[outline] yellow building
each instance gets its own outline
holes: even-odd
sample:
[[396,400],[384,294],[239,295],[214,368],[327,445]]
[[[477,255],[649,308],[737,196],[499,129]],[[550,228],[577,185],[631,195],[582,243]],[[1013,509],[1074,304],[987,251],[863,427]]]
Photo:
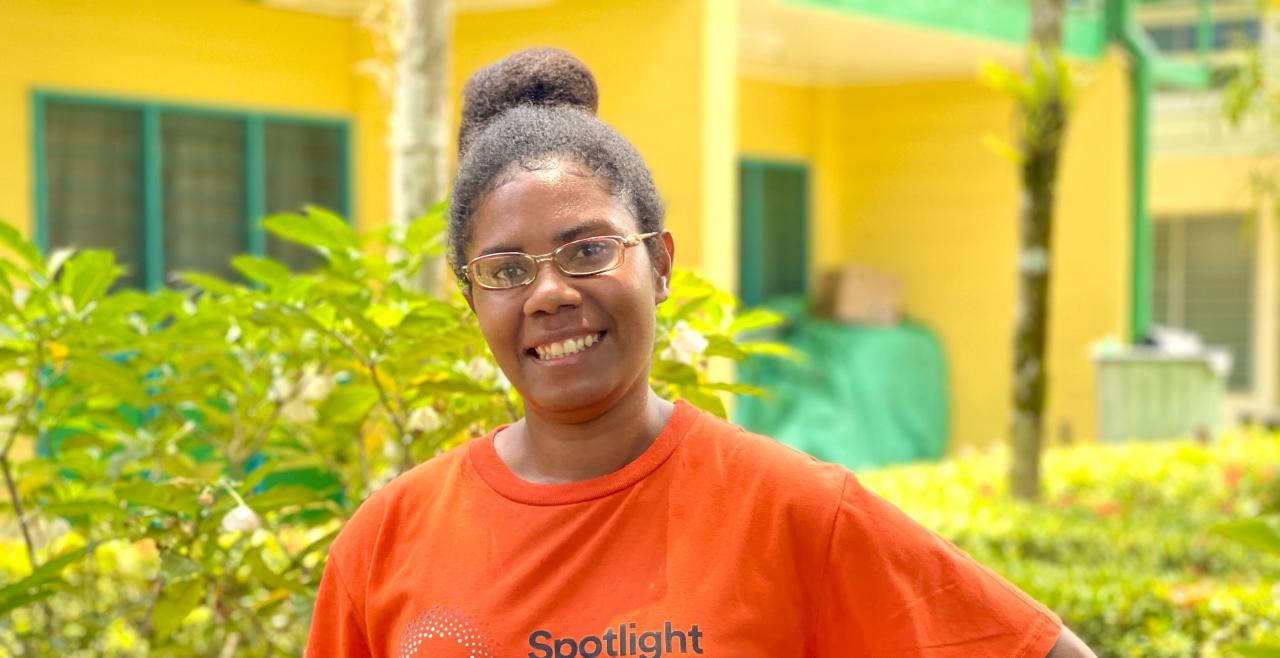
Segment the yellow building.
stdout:
[[[806,286],[820,271],[851,262],[901,276],[907,313],[938,332],[950,361],[951,445],[984,444],[1003,438],[1008,418],[1019,189],[1015,167],[983,145],[988,134],[1011,140],[1011,101],[975,81],[982,59],[1019,63],[1017,3],[984,1],[958,14],[879,0],[457,0],[451,99],[471,72],[521,47],[557,45],[591,65],[601,85],[601,116],[633,141],[652,167],[679,245],[678,261],[735,290],[758,265],[740,256],[739,171],[800,171],[800,272],[778,274],[779,285]],[[374,49],[355,19],[364,0],[9,0],[0,36],[0,140],[0,216],[30,232],[47,248],[69,243],[111,246],[130,264],[135,285],[162,285],[168,271],[191,267],[218,268],[227,254],[245,250],[299,259],[255,230],[251,218],[311,201],[341,209],[363,228],[382,224],[388,216],[387,106],[372,77],[361,72]],[[1049,419],[1053,433],[1092,436],[1096,421],[1091,342],[1130,331],[1130,101],[1126,57],[1095,29],[1098,16],[1072,17],[1067,36],[1085,74],[1064,157],[1055,234],[1049,367]],[[1193,143],[1197,132],[1157,129],[1150,201],[1157,218],[1180,226],[1156,231],[1158,245],[1185,244],[1194,218],[1240,218],[1249,208],[1246,151]],[[1246,364],[1248,373],[1235,407],[1268,409],[1276,399],[1274,269],[1269,228],[1251,263]],[[1185,320],[1192,267],[1167,255],[1157,257],[1164,299],[1155,310]]]

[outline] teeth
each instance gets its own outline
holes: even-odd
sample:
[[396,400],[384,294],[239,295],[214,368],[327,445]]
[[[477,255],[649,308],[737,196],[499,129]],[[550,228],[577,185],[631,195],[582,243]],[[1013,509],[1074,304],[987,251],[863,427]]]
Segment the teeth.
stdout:
[[574,354],[584,350],[600,341],[598,334],[591,334],[583,337],[568,339],[564,341],[535,347],[534,350],[540,360],[553,359]]

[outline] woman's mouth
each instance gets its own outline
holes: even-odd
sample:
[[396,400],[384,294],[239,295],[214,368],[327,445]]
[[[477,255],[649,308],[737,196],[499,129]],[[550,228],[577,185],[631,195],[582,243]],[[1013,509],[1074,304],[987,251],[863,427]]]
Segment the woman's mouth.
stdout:
[[536,346],[527,350],[526,353],[542,362],[552,361],[578,354],[592,348],[603,340],[607,332],[601,331]]

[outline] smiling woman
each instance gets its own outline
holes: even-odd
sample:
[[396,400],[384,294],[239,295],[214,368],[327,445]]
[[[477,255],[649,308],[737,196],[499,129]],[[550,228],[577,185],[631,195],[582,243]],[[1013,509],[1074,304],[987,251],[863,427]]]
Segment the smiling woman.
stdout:
[[452,264],[497,363],[525,401],[525,417],[421,465],[369,498],[334,542],[316,606],[307,655],[313,658],[510,656],[559,657],[702,655],[742,658],[882,656],[1090,656],[1053,613],[859,485],[853,474],[739,429],[682,401],[664,401],[648,386],[655,341],[655,308],[668,298],[675,239],[663,227],[663,207],[642,158],[622,136],[594,116],[598,91],[585,65],[560,50],[531,50],[516,54],[476,74],[467,85],[450,227]]

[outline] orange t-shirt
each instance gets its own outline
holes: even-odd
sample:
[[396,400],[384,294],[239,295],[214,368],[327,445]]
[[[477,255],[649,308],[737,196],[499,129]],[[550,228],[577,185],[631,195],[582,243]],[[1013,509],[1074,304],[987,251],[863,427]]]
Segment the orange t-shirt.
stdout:
[[1057,616],[859,484],[851,473],[750,433],[679,401],[667,426],[643,455],[615,473],[579,483],[544,485],[521,480],[508,469],[495,451],[492,433],[415,468],[371,497],[357,512],[332,546],[316,605],[307,652],[308,658],[654,658],[702,655],[713,658],[770,658],[890,656],[1045,656],[1061,631]]

